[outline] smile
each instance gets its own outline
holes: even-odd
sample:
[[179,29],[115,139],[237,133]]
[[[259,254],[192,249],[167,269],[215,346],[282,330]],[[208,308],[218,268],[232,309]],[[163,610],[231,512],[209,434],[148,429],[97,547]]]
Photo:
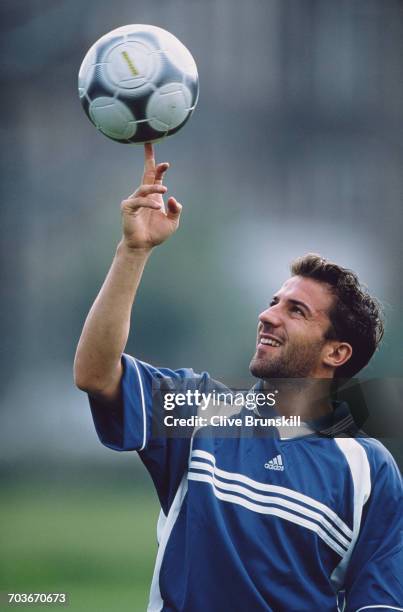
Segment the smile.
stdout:
[[280,345],[282,344],[278,341],[272,338],[265,337],[261,337],[259,341],[260,344],[276,347],[282,346]]

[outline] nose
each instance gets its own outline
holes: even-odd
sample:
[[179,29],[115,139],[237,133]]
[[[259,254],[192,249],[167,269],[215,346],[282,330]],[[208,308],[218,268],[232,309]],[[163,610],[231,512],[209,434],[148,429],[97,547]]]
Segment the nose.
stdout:
[[259,315],[259,322],[263,325],[275,327],[279,327],[282,322],[278,304],[270,306]]

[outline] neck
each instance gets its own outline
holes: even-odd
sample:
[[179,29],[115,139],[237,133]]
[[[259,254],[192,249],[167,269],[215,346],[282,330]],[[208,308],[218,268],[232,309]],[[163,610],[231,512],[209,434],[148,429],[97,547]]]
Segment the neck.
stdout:
[[330,395],[332,379],[328,378],[324,379],[305,378],[303,379],[279,379],[264,381],[264,389],[270,391],[276,391],[276,400],[275,409],[281,415],[286,417],[295,416],[299,416],[302,421],[320,418],[320,417],[332,412],[332,407]]

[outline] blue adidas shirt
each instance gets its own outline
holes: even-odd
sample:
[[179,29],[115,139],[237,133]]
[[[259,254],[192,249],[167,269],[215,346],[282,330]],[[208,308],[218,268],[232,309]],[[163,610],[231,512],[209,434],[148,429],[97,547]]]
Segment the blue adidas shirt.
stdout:
[[[122,404],[111,409],[90,398],[95,427],[102,443],[115,450],[137,450],[153,480],[161,505],[157,531],[159,545],[150,593],[149,612],[246,612],[313,612],[347,612],[403,610],[402,483],[399,471],[391,455],[378,441],[367,438],[313,436],[309,435],[283,440],[274,429],[272,437],[220,437],[204,435],[197,429],[191,438],[156,438],[152,436],[152,384],[167,379],[198,388],[202,392],[213,384],[207,374],[197,375],[191,370],[159,369],[125,355],[123,359]],[[328,429],[323,422],[321,432],[338,433],[352,419],[343,403],[336,410]]]

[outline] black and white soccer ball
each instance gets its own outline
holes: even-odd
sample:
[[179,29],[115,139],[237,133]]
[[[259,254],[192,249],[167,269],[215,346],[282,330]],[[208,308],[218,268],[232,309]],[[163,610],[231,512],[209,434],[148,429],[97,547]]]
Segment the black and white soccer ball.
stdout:
[[155,142],[175,133],[183,127],[190,117],[197,103],[199,90],[197,66],[190,52],[175,36],[163,29],[155,26],[137,24],[120,27],[104,35],[91,47],[85,56],[79,71],[78,84],[80,99],[85,112],[94,125],[106,136],[118,142],[140,144],[146,142]]

